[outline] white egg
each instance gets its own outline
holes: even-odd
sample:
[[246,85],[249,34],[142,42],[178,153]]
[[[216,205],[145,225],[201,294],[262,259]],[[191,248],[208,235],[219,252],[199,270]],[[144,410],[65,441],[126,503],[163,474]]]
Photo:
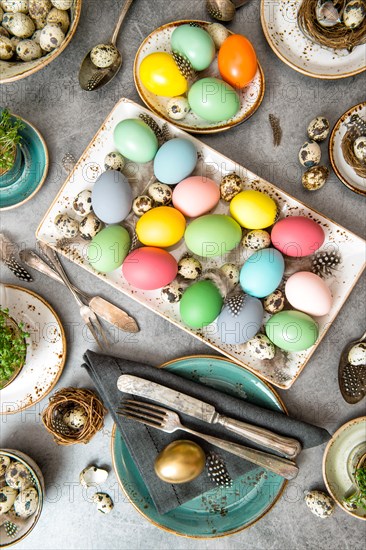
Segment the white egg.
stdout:
[[68,30],[70,23],[70,19],[67,11],[56,9],[58,8],[52,8],[48,14],[47,17],[47,24],[55,24],[59,26],[64,34],[66,34]]
[[274,358],[275,354],[275,348],[274,344],[270,341],[266,335],[259,333],[247,342],[247,349],[251,354],[254,357],[260,360],[270,360]]
[[176,120],[180,120],[184,119],[189,112],[190,108],[187,98],[182,96],[178,96],[172,98],[168,101],[166,109],[167,109],[167,114],[171,119]]
[[343,19],[344,25],[350,29],[355,29],[359,27],[362,23],[366,15],[366,10],[365,3],[360,0],[352,0],[347,3],[344,9],[343,14]]
[[1,488],[0,489],[0,515],[5,513],[9,511],[11,509],[18,494],[18,492],[16,489],[9,486],[5,486]]
[[16,47],[16,52],[20,59],[24,61],[31,61],[40,58],[42,54],[41,46],[34,41],[30,39],[26,39],[19,42]]
[[270,247],[271,241],[270,236],[268,232],[260,229],[256,229],[249,232],[243,237],[242,242],[243,247],[249,250],[255,251]]
[[12,462],[8,467],[5,473],[5,480],[7,484],[11,487],[15,489],[20,490],[26,489],[33,485],[32,478],[29,469],[25,465],[20,462]]
[[33,487],[20,491],[14,502],[14,509],[17,515],[22,518],[27,518],[34,514],[38,507],[39,499],[37,490]]
[[30,16],[34,19],[38,19],[40,18],[45,19],[47,16],[52,7],[50,0],[29,0],[28,5],[29,3],[29,12]]
[[52,5],[57,8],[61,10],[66,10],[70,9],[73,3],[73,0],[51,0]]
[[[7,30],[15,36],[21,38],[28,38],[34,33],[35,29],[35,25],[33,21],[29,16],[19,12],[13,14],[8,26]],[[4,27],[4,20],[7,15],[6,13],[3,20]]]
[[353,145],[354,152],[356,156],[361,162],[366,163],[366,136],[359,136],[355,141]]
[[11,39],[7,37],[3,36],[0,36],[0,59],[3,60],[7,60],[11,59],[14,53],[13,45]]
[[329,517],[333,513],[335,506],[333,499],[328,495],[321,491],[315,490],[305,493],[305,502],[308,507],[312,513],[320,518],[324,519]]
[[230,32],[229,31],[224,25],[217,23],[213,23],[209,25],[208,25],[205,30],[209,33],[214,42],[216,49],[220,49],[221,46],[224,41],[230,36]]
[[40,45],[43,51],[49,52],[61,45],[65,37],[65,36],[61,29],[58,25],[52,24],[47,24],[42,30],[40,37]]
[[312,120],[309,125],[307,131],[308,135],[310,139],[317,142],[322,141],[326,139],[329,133],[330,127],[329,121],[323,116],[318,116]]
[[366,343],[364,342],[360,342],[352,347],[349,352],[348,356],[348,360],[351,365],[356,366],[366,365]]
[[113,502],[111,498],[108,494],[104,493],[95,493],[92,498],[93,502],[94,503],[95,503],[98,511],[103,514],[109,514],[112,510],[114,506]]
[[321,150],[318,144],[314,141],[307,141],[301,146],[299,153],[299,160],[302,165],[307,168],[317,165],[321,159]]
[[108,68],[117,60],[118,56],[118,52],[116,48],[111,44],[98,44],[91,50],[90,57],[91,60],[94,65],[99,68]]

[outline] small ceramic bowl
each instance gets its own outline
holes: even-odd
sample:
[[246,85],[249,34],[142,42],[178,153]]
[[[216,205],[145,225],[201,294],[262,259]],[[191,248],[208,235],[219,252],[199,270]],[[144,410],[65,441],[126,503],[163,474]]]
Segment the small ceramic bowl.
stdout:
[[70,9],[70,26],[65,38],[60,47],[54,50],[38,59],[29,62],[19,61],[0,61],[0,84],[2,84],[16,81],[35,73],[47,65],[60,55],[70,42],[75,33],[80,17],[82,0],[73,0],[73,3]]
[[24,520],[19,519],[17,524],[17,518],[10,520],[13,525],[10,525],[5,523],[0,526],[0,548],[7,548],[19,542],[29,535],[38,521],[42,511],[45,489],[44,479],[40,469],[33,459],[21,451],[9,449],[0,449],[0,456],[5,456],[9,457],[11,461],[16,461],[21,463],[27,467],[30,472],[33,482],[38,494],[38,504],[36,512],[28,518]]

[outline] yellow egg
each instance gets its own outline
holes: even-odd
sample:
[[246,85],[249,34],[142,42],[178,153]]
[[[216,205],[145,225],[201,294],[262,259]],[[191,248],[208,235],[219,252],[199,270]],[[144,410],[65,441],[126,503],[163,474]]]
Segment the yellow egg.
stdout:
[[181,74],[171,54],[163,52],[157,52],[149,55],[143,59],[140,65],[139,73],[142,84],[151,92],[156,95],[170,97],[179,96],[183,94],[187,91],[188,85],[187,81]]
[[265,194],[255,190],[247,190],[241,192],[234,197],[230,204],[230,212],[232,217],[243,227],[249,229],[262,229],[271,226],[275,220],[277,212],[277,206],[275,202],[272,198]]
[[175,484],[184,483],[191,481],[200,475],[205,466],[205,454],[199,445],[190,440],[178,440],[171,443],[164,448],[156,458],[154,466],[155,472],[159,478],[166,482]]
[[138,221],[136,225],[136,231],[139,241],[148,246],[167,247],[174,245],[183,237],[186,225],[186,221],[183,215],[175,208],[167,206],[161,206],[150,210],[144,214]]

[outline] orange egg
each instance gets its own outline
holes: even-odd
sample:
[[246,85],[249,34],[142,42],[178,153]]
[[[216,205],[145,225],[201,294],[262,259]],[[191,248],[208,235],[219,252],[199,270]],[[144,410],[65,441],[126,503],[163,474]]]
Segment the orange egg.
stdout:
[[235,88],[242,88],[249,84],[255,76],[257,69],[257,57],[253,46],[247,38],[241,35],[235,34],[228,37],[223,43],[218,54],[218,63],[220,74],[225,81]]

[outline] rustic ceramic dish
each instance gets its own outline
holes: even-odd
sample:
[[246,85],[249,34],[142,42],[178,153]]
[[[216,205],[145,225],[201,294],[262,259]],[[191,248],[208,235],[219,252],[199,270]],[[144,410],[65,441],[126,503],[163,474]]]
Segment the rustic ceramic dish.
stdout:
[[61,375],[66,358],[66,342],[65,333],[60,320],[54,310],[42,297],[27,289],[12,285],[1,285],[0,290],[0,306],[9,308],[9,314],[19,322],[23,322],[25,331],[29,332],[26,363],[15,380],[1,391],[0,414],[13,414],[34,405],[45,397],[53,388]]
[[334,50],[325,48],[313,42],[304,35],[298,26],[297,15],[302,0],[261,0],[261,23],[267,41],[274,52],[282,61],[297,71],[305,75],[322,79],[335,79],[344,78],[358,74],[366,70],[365,58],[366,54],[366,44],[358,46],[350,53],[346,50]]
[[27,62],[19,61],[0,61],[0,84],[12,82],[26,77],[42,69],[60,55],[70,42],[75,33],[80,17],[82,2],[82,0],[74,0],[70,10],[70,26],[64,40],[59,48],[57,48],[39,59]]
[[[136,88],[141,98],[151,111],[173,123],[178,127],[188,132],[197,133],[214,133],[228,129],[241,123],[253,115],[260,105],[263,99],[265,88],[265,81],[263,71],[259,63],[256,75],[251,83],[246,87],[241,90],[237,90],[240,98],[241,106],[240,110],[232,119],[224,121],[220,123],[213,123],[204,120],[190,111],[184,119],[179,121],[175,121],[169,118],[166,109],[169,98],[155,95],[148,91],[143,85],[139,77],[139,68],[142,60],[148,55],[155,52],[162,52],[171,51],[170,41],[173,31],[180,25],[192,23],[196,23],[205,28],[211,23],[203,21],[182,20],[166,24],[153,31],[142,43],[136,55],[134,65],[134,76]],[[221,79],[217,65],[217,59],[215,59],[207,70],[199,72],[200,79],[210,75]]]
[[362,195],[366,195],[366,179],[357,174],[353,168],[346,162],[342,150],[342,140],[347,130],[347,124],[352,114],[357,114],[366,121],[366,101],[352,107],[339,118],[332,130],[329,141],[329,157],[334,171],[341,182],[343,183],[353,191]]

